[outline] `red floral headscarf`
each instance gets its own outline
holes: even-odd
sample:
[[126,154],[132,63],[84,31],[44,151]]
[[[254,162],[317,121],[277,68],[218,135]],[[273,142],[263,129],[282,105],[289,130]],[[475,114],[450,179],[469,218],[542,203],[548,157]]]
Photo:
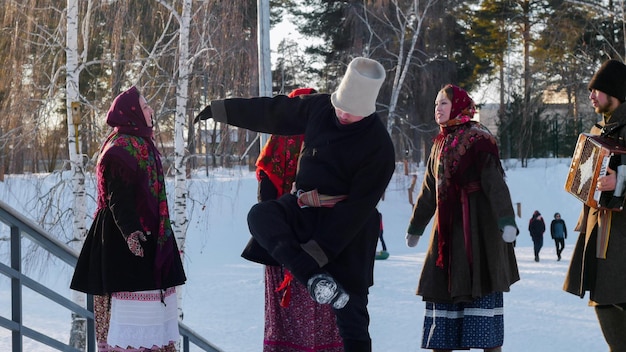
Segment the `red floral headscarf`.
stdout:
[[451,100],[452,105],[449,120],[441,126],[442,129],[446,127],[465,123],[472,119],[475,113],[475,104],[466,91],[456,85],[448,84],[441,90],[447,98]]
[[[297,163],[300,153],[302,144],[304,140],[304,135],[286,136],[271,135],[268,141],[263,148],[257,160],[257,178],[260,179],[260,172],[262,171],[266,173],[278,192],[278,197],[285,193],[289,192],[295,179],[297,168]],[[308,95],[316,92],[313,88],[298,88],[291,92],[288,97],[293,98],[302,95]]]

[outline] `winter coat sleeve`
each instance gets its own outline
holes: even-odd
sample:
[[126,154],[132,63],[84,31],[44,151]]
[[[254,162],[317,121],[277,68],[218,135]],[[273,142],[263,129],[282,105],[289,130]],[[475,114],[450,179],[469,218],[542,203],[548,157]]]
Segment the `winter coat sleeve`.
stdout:
[[407,232],[412,235],[422,235],[426,227],[434,215],[436,210],[436,183],[434,167],[434,158],[432,153],[428,160],[426,170],[422,184],[421,189],[414,206],[412,215],[409,221]]
[[315,104],[315,99],[323,98],[316,96],[314,100],[305,96],[294,98],[290,98],[283,95],[272,97],[236,98],[221,100],[216,100],[211,102],[211,110],[215,121],[259,132],[281,135],[293,135],[304,134],[306,129],[308,112],[309,107]]
[[105,176],[107,180],[107,192],[108,204],[116,224],[125,239],[132,233],[136,231],[143,231],[136,209],[135,188],[129,180],[119,177],[111,177],[112,173],[110,169],[115,167],[115,164],[110,164]]
[[506,183],[500,167],[500,161],[493,154],[483,153],[483,168],[481,171],[481,186],[491,205],[495,215],[499,229],[502,230],[508,225],[517,228],[515,220],[515,214],[513,208],[509,189]]

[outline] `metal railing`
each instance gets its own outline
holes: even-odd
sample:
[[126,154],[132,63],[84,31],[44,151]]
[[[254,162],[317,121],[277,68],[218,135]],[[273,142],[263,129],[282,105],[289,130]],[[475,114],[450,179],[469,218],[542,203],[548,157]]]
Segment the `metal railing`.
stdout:
[[[68,246],[52,237],[35,223],[20,214],[4,202],[0,201],[0,222],[10,227],[10,266],[0,262],[0,273],[8,277],[11,282],[11,318],[0,315],[0,326],[11,331],[11,340],[12,352],[23,352],[23,343],[24,337],[31,339],[60,351],[75,352],[83,352],[83,351],[24,325],[23,314],[23,301],[22,290],[26,287],[60,305],[68,309],[74,314],[85,318],[87,322],[86,352],[96,352],[93,300],[91,295],[87,295],[87,308],[82,307],[71,300],[37,281],[29,277],[22,272],[22,250],[21,240],[23,235],[46,251],[65,262],[73,268],[76,265],[78,254]],[[191,343],[203,351],[214,352],[222,351],[181,322],[179,322],[179,330],[181,337],[181,352],[189,352]]]

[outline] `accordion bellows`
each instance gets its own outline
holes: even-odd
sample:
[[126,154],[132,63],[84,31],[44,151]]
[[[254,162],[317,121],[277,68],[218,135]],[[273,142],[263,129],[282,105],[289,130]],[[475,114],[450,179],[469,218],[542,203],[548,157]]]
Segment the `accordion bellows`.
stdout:
[[597,182],[599,177],[606,175],[612,157],[617,155],[626,154],[626,148],[620,145],[616,140],[586,133],[581,133],[579,137],[572,159],[565,186],[565,190],[576,197],[586,205],[598,209],[621,210],[621,208],[612,209],[606,206],[608,202],[603,200],[612,198],[612,192],[601,192],[597,190]]

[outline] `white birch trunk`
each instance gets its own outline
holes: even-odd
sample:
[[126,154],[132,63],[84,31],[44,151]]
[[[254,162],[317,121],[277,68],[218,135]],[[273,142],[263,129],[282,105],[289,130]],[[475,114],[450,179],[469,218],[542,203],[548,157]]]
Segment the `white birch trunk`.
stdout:
[[[398,101],[403,84],[407,76],[418,39],[421,33],[422,24],[427,12],[438,0],[428,0],[422,13],[419,13],[419,0],[414,0],[411,6],[406,13],[402,12],[397,1],[393,2],[396,9],[396,18],[398,19],[399,29],[398,31],[399,35],[400,48],[396,56],[397,62],[389,105],[389,114],[387,122],[387,129],[389,134],[392,135]],[[404,49],[405,35],[405,28],[410,29],[412,33],[410,48],[405,53]]]
[[[83,158],[81,152],[81,145],[79,137],[80,127],[79,82],[80,69],[79,64],[78,39],[78,0],[67,0],[66,16],[67,20],[66,43],[66,104],[68,128],[68,145],[72,176],[72,186],[74,198],[73,212],[74,210],[73,231],[74,240],[72,243],[74,248],[79,251],[86,235],[86,205],[85,178],[83,166]],[[86,345],[86,318],[73,315],[72,328],[70,339],[70,344],[77,348],[84,349]],[[86,303],[86,296],[73,290],[73,298],[74,302],[84,307]]]
[[[190,69],[192,60],[189,59],[189,37],[191,14],[192,0],[183,0],[182,13],[180,17],[179,44],[179,74],[177,79],[176,100],[175,127],[175,161],[174,165],[175,179],[175,194],[173,228],[174,232],[180,251],[181,258],[184,263],[184,256],[186,233],[188,223],[186,202],[187,198],[186,165],[184,132],[187,124],[188,85]],[[182,286],[177,289],[179,317],[182,321],[183,314],[182,303]]]

